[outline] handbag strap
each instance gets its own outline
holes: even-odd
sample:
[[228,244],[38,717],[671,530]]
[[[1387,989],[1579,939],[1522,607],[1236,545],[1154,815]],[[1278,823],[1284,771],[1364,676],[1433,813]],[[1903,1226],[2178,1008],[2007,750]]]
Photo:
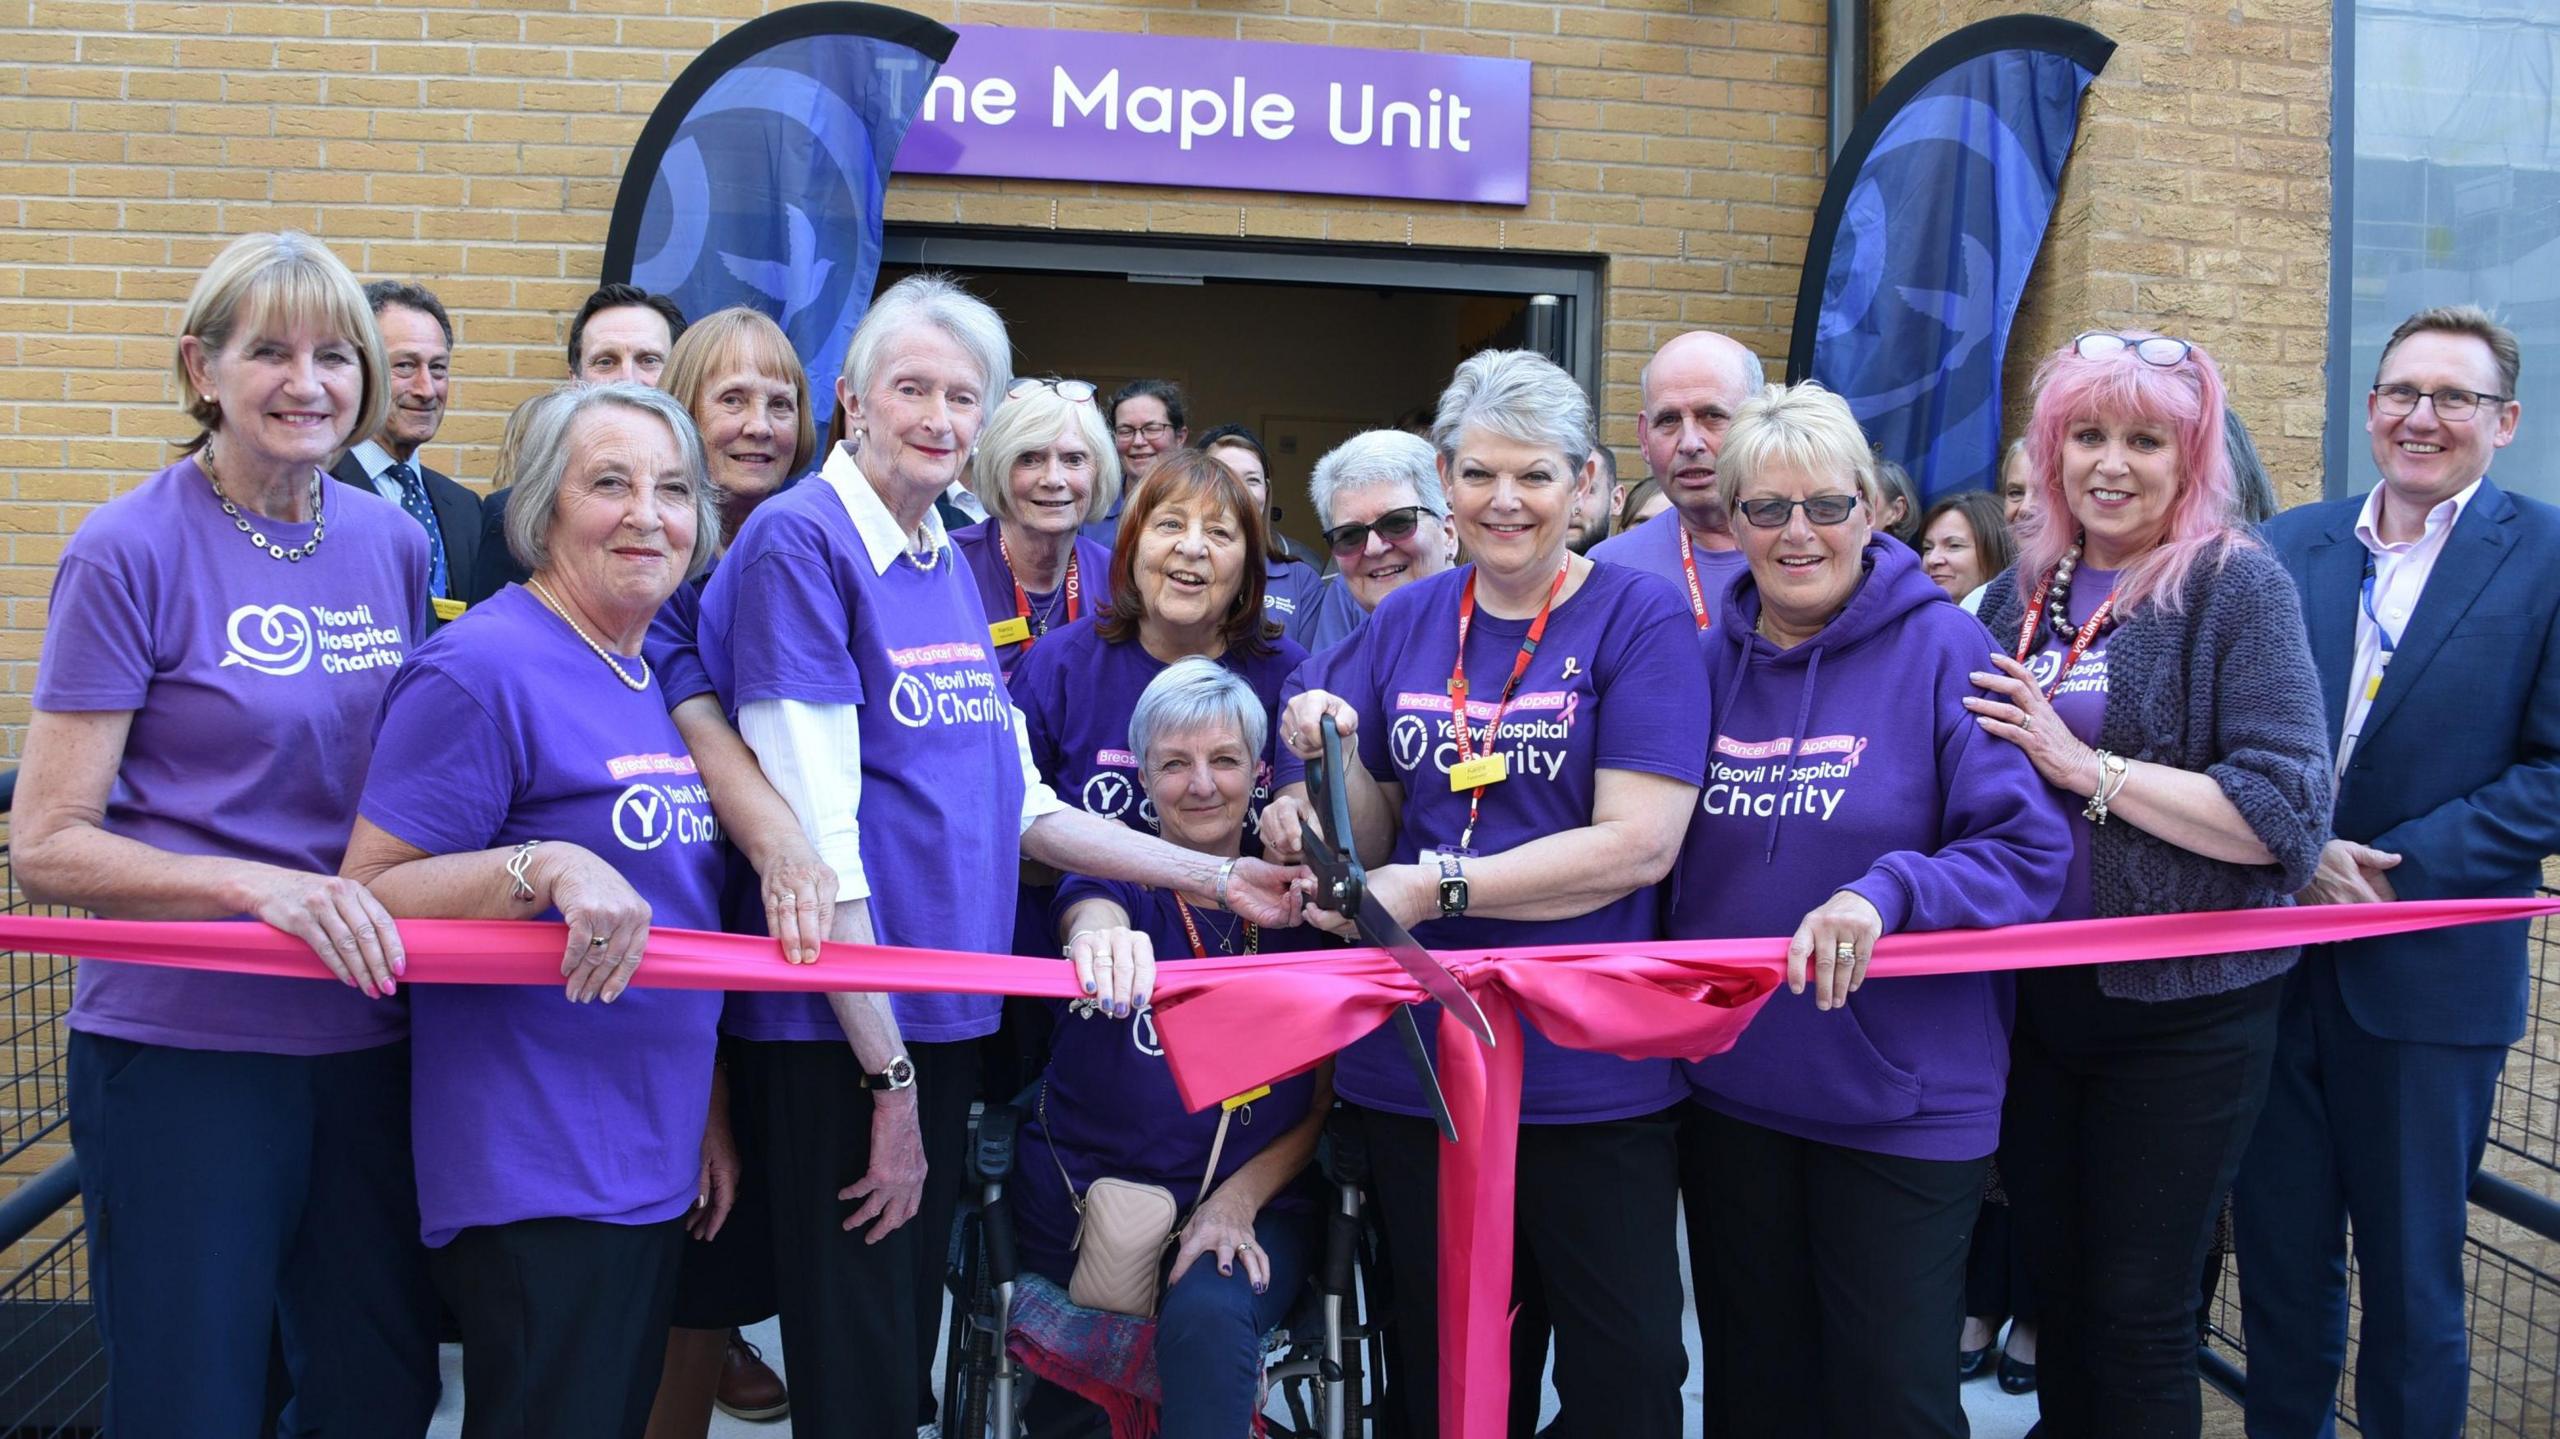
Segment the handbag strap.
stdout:
[[[1041,1082],[1037,1110],[1044,1138],[1072,1205],[1081,1218],[1086,1203],[1066,1170],[1056,1144],[1046,1105],[1048,1082],[1045,1075]],[[1234,1111],[1234,1107],[1222,1107],[1221,1117],[1214,1137],[1203,1179],[1190,1214],[1174,1227],[1178,1231],[1194,1215],[1210,1191]]]

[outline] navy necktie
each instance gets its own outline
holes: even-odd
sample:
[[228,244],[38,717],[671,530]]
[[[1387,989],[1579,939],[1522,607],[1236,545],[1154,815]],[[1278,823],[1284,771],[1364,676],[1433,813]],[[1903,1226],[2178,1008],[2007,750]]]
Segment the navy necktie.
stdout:
[[449,577],[444,539],[421,475],[406,463],[396,461],[384,473],[399,486],[402,508],[424,527],[430,542],[430,587],[432,596],[443,599],[449,595]]

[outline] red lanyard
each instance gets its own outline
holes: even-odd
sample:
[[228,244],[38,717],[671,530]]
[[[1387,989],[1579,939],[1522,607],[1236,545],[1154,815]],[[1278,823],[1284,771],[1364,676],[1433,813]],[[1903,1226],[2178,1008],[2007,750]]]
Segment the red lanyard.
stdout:
[[1698,630],[1710,629],[1710,620],[1694,558],[1693,543],[1685,523],[1677,524],[1680,555],[1686,578],[1689,599]]
[[[1070,624],[1079,617],[1080,581],[1076,550],[1071,540],[1063,581],[1063,601],[1066,619]],[[1012,566],[1008,547],[1000,531],[998,537],[1000,554],[1013,585],[1018,617],[1028,626],[1033,616],[1028,596]],[[1041,629],[1025,637],[1021,642],[1026,652],[1035,642],[1038,636],[1047,632],[1045,624]]]
[[[1178,914],[1195,957],[1203,959],[1211,957],[1189,907],[1180,897],[1176,895],[1175,902]],[[1258,953],[1258,927],[1249,921],[1244,921],[1242,930],[1244,942],[1243,954],[1250,956]]]
[[[2077,632],[2051,682],[2043,688],[2044,697],[2051,698],[2085,654],[2088,648],[2111,620],[2114,597],[2112,592],[2090,616]],[[2049,573],[2035,590],[2023,621],[2015,659],[2024,664],[2042,621],[2043,611],[2051,592],[2054,577]]]
[[[1475,609],[1476,572],[1471,568],[1464,586],[1459,610],[1457,655],[1448,687],[1456,747],[1461,765],[1474,759],[1468,712],[1468,684],[1465,673],[1465,649]],[[1500,721],[1539,645],[1555,603],[1568,578],[1570,555],[1561,564],[1544,603],[1530,624],[1488,724],[1486,746],[1489,752],[1497,745]],[[1458,847],[1463,850],[1470,846],[1486,784],[1478,784],[1471,789],[1468,821]]]

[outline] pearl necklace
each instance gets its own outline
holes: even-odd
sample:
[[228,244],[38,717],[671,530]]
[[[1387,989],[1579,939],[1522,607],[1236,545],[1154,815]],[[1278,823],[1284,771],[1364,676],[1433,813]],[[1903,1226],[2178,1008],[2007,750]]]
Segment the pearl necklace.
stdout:
[[308,541],[289,550],[272,542],[259,530],[255,528],[223,489],[211,459],[211,446],[208,442],[195,456],[200,470],[205,475],[222,510],[234,523],[237,529],[273,559],[297,563],[315,553],[325,537],[325,518],[322,511],[322,488],[319,471],[315,468],[312,472],[309,494],[313,531]]
[[636,692],[646,690],[650,682],[650,667],[644,655],[640,659],[640,676],[635,681],[617,658],[584,630],[565,608],[538,580],[528,579],[526,584],[552,611],[560,617],[595,654],[607,664],[626,687]]
[[2068,620],[2068,596],[2072,577],[2083,552],[2083,543],[2074,543],[2059,560],[2050,586],[2050,602],[2048,612],[2053,630],[2057,635],[2069,635],[2074,631]]

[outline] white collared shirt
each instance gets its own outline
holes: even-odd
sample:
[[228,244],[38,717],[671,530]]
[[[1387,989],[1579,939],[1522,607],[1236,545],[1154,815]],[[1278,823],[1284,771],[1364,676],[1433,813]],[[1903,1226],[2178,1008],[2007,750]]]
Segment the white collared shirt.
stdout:
[[[387,470],[398,461],[376,441],[368,439],[353,447],[349,453],[357,461],[376,493],[396,504],[404,504],[402,488],[398,482],[388,477]],[[423,477],[423,471],[412,460],[411,467]]]
[[[838,873],[840,901],[857,901],[872,893],[861,858],[859,821],[862,780],[859,706],[781,699],[750,702],[739,710],[738,727],[770,784],[792,809],[822,860]],[[917,530],[904,533],[849,451],[840,446],[829,453],[819,475],[844,504],[875,573],[883,573],[909,553],[928,564],[958,564],[938,514],[929,506]],[[1026,722],[1016,706],[1012,722],[1025,789],[1017,824],[1024,831],[1043,815],[1066,807],[1037,771],[1028,747]]]
[[983,522],[989,518],[989,513],[978,497],[961,481],[955,480],[944,492],[943,499],[950,503],[975,522]]
[[2383,540],[2379,530],[2384,487],[2379,485],[2367,495],[2353,532],[2370,557],[2374,578],[2371,609],[2364,604],[2361,584],[2358,591],[2354,648],[2336,771],[2342,779],[2388,664],[2384,639],[2397,646],[2458,519],[2479,488],[2478,479],[2430,509],[2424,519],[2419,539],[2394,543]]

